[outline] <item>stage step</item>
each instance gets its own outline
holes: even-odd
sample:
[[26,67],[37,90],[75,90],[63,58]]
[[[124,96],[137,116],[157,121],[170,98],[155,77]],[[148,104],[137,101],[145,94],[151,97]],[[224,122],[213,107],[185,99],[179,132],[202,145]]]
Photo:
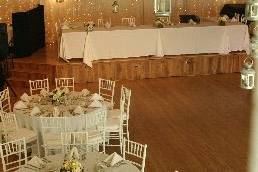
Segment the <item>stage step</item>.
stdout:
[[14,84],[17,86],[29,87],[28,82],[29,80],[33,80],[42,79],[48,78],[50,83],[54,82],[55,74],[55,66],[50,64],[33,63],[21,62],[15,62],[14,60],[14,63],[13,68],[10,69],[9,74],[10,75],[8,79],[8,82],[9,80],[10,84]]

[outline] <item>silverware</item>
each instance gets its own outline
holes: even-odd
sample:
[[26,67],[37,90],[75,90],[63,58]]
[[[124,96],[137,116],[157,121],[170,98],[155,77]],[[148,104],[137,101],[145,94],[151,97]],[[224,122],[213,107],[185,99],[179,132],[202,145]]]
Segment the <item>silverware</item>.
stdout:
[[46,157],[41,158],[45,161],[50,163],[51,162],[53,161],[49,161],[51,160],[44,158]]
[[38,169],[42,169],[40,168],[30,164],[26,164],[32,167]]
[[27,167],[29,166],[24,166],[24,168],[25,168],[33,170],[37,170],[35,168]]

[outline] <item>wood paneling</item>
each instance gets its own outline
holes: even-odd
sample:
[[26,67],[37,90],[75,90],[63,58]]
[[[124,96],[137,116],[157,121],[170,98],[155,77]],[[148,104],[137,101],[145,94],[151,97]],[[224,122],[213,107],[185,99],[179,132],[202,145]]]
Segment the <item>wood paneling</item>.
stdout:
[[[246,53],[237,52],[239,53],[232,53],[225,55],[212,54],[196,55],[167,56],[162,58],[154,57],[146,57],[122,59],[102,60],[94,61],[92,68],[86,66],[80,62],[72,63],[66,63],[57,60],[55,61],[49,62],[45,60],[47,62],[41,62],[41,60],[36,61],[33,57],[27,58],[27,62],[20,60],[14,60],[15,67],[11,72],[12,75],[11,80],[20,80],[27,81],[30,79],[39,79],[48,77],[53,82],[55,77],[75,77],[76,83],[94,82],[98,81],[99,76],[100,77],[116,80],[135,80],[151,78],[158,78],[176,76],[186,76],[209,75],[219,73],[232,73],[240,71],[244,60],[246,56]],[[39,55],[35,55],[36,58]],[[50,54],[49,58],[51,58]]]

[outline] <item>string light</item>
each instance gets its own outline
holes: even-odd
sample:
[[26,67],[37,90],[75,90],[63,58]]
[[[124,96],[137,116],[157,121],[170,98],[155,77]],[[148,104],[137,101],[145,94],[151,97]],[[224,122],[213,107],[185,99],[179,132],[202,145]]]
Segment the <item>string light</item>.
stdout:
[[[45,16],[46,38],[46,42],[53,44],[56,38],[55,33],[54,23],[58,21],[62,23],[65,21],[70,22],[78,22],[85,23],[90,20],[96,22],[98,18],[102,18],[105,20],[110,20],[112,13],[112,1],[100,0],[74,0],[72,1],[66,0],[62,3],[58,3],[54,0],[45,0]],[[218,17],[220,10],[225,3],[244,3],[247,1],[245,0],[182,0],[171,0],[172,8],[172,17],[171,15],[172,22],[178,22],[179,20],[178,16],[184,14],[194,14],[200,16],[201,18],[214,17]],[[5,3],[0,3],[0,22],[5,22],[9,24],[11,23],[11,18],[12,12],[25,11],[37,6],[40,0],[6,0]],[[135,17],[139,19],[139,24],[143,24],[141,19],[144,11],[140,9],[143,8],[143,0],[122,0],[118,1],[120,10],[115,19],[121,21],[119,17],[127,17],[131,16]],[[114,23],[112,20],[112,24]]]

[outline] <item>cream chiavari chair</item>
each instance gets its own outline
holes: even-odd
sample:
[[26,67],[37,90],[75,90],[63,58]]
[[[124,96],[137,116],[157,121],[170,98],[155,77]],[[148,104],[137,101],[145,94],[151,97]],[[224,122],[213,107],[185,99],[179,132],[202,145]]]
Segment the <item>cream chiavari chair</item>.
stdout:
[[86,131],[88,134],[88,148],[91,148],[91,151],[95,151],[95,148],[98,152],[102,144],[102,152],[105,153],[105,141],[106,117],[107,112],[105,109],[101,109],[93,113],[92,113],[85,115],[85,121]]
[[[37,133],[29,129],[25,128],[19,128],[17,122],[15,115],[16,114],[11,113],[7,113],[2,111],[1,113],[0,111],[1,118],[3,122],[3,126],[4,136],[6,140],[6,141],[10,141],[22,138],[24,137],[27,145],[27,149],[32,149],[32,144],[36,142],[37,149],[37,153],[40,157],[40,149],[39,144],[38,137]],[[34,153],[33,151],[32,153]]]
[[[27,152],[25,138],[21,138],[23,139],[19,139],[8,142],[1,144],[0,145],[0,155],[2,160],[3,172],[15,171],[22,167],[22,166],[26,165],[28,161],[27,156]],[[18,155],[18,159],[17,159],[12,156],[17,155]]]
[[76,147],[80,153],[84,153],[88,152],[88,133],[86,131],[82,131],[80,132],[62,132],[61,135],[62,145],[63,153],[68,153],[74,147]]
[[127,18],[122,18],[122,25],[126,24],[129,25],[131,24],[129,23],[135,23],[135,17],[129,17]]
[[39,80],[29,80],[30,92],[31,95],[35,94],[33,93],[38,93],[40,91],[44,89],[49,92],[49,84],[48,77],[47,79]]
[[9,112],[13,111],[11,109],[10,96],[9,89],[7,86],[7,88],[0,92],[0,110],[5,112]]
[[[124,101],[122,99],[121,105],[120,116],[117,118],[111,118],[107,120],[106,125],[106,137],[107,145],[105,146],[118,146],[120,148],[120,152],[122,152],[122,148],[123,130],[123,114],[124,108],[123,110],[124,105]],[[118,143],[114,143],[115,139]],[[113,142],[110,142],[111,141]]]
[[99,78],[99,95],[103,97],[104,99],[104,103],[108,109],[113,109],[114,103],[114,95],[115,81],[113,81],[105,79]]
[[[144,172],[145,166],[146,154],[147,146],[146,144],[144,145],[141,144],[133,141],[128,140],[124,138],[123,141],[123,158],[128,161],[129,161],[133,164],[140,168],[141,172]],[[132,156],[136,158],[136,159],[131,160],[127,159],[127,157],[131,157]],[[139,159],[139,163],[137,160],[137,162],[134,160]]]
[[[128,140],[129,138],[129,116],[130,108],[131,94],[131,90],[127,88],[122,85],[121,89],[120,104],[120,108],[118,109],[113,109],[108,111],[108,116],[107,120],[109,120],[113,118],[119,118],[120,116],[121,111],[122,111],[123,121],[123,128],[126,130],[123,132],[124,136],[125,134]],[[124,101],[124,107],[121,107],[122,101]]]
[[97,19],[97,26],[99,27],[104,26],[104,20],[102,18],[98,18],[100,19]]
[[74,91],[74,77],[70,78],[55,78],[56,89],[57,88],[58,88],[62,89],[66,87],[67,88],[71,91]]
[[60,151],[62,150],[61,133],[66,131],[66,117],[40,117],[41,129],[42,134],[43,144],[42,146],[44,147],[45,155],[46,156],[48,155],[49,151],[53,151],[55,150]]

